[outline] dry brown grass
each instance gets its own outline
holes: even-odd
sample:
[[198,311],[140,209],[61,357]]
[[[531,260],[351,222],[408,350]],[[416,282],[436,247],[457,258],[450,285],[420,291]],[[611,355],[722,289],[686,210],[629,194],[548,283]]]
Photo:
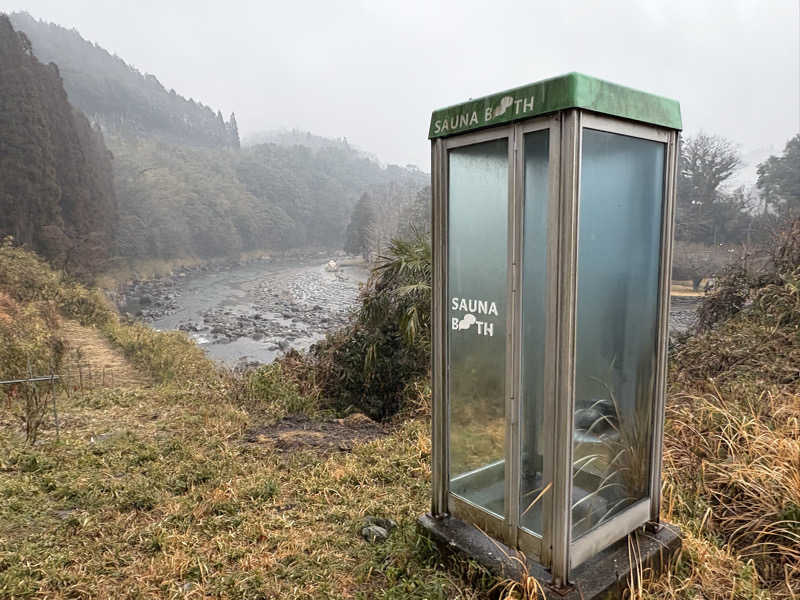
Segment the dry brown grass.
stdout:
[[99,387],[134,388],[145,387],[152,384],[151,379],[133,366],[124,356],[120,350],[112,346],[108,339],[96,328],[84,326],[73,320],[63,320],[60,329],[60,333],[67,343],[67,351],[61,373],[67,377],[71,386],[85,389]]
[[[800,596],[800,272],[796,261],[800,240],[795,233],[785,239],[773,259],[782,272],[765,275],[749,293],[750,304],[713,327],[678,344],[673,355],[670,374],[671,392],[667,410],[664,501],[668,517],[680,524],[687,535],[683,559],[679,563],[681,579],[668,576],[654,588],[667,597],[700,593],[707,597],[766,597],[795,599]],[[732,290],[721,289],[709,300],[725,312],[724,299]],[[741,283],[733,278],[728,283],[733,289]]]
[[[318,396],[309,396],[275,368],[248,380],[217,371],[185,337],[117,323],[86,291],[73,286],[65,298],[57,279],[43,271],[29,281],[26,263],[0,275],[0,283],[18,286],[0,308],[4,315],[39,302],[56,302],[61,312],[87,322],[97,321],[130,363],[91,330],[98,363],[117,361],[128,370],[127,386],[90,386],[82,393],[60,398],[61,436],[46,422],[37,445],[26,448],[17,422],[0,419],[0,598],[384,598],[389,599],[484,598],[496,583],[473,564],[444,558],[415,530],[415,518],[428,509],[430,494],[430,394],[426,383],[407,387],[407,408],[380,437],[356,440],[343,451],[319,451],[302,445],[289,453],[248,438],[248,433],[298,411],[320,419]],[[687,343],[674,357],[666,428],[664,518],[680,526],[684,535],[683,551],[664,576],[632,585],[631,598],[742,600],[800,597],[800,451],[797,329],[786,325],[800,296],[789,287],[756,318],[736,317],[730,324]],[[362,518],[368,514],[393,517],[400,525],[384,545],[369,545],[358,536]],[[536,597],[540,590],[527,578],[513,586],[506,582],[494,591],[508,597]],[[2,249],[0,261],[16,260],[18,252]],[[87,340],[87,330],[79,329],[73,337]]]
[[758,583],[777,597],[791,598],[800,593],[800,396],[775,388],[757,393],[741,385],[724,391],[709,383],[705,394],[677,394],[668,410],[665,462],[669,478],[664,501],[678,518],[691,515],[696,519],[699,508],[704,507],[702,526],[705,535],[720,541],[719,548],[745,564],[752,563]]
[[[66,420],[59,443],[48,429],[38,447],[27,450],[14,441],[15,432],[3,429],[0,441],[0,579],[0,598],[124,597],[129,598],[207,597],[238,598],[479,598],[484,589],[436,567],[440,560],[417,533],[413,522],[428,505],[430,442],[425,420],[404,421],[386,436],[353,445],[352,450],[322,454],[301,448],[289,454],[244,439],[254,416],[226,403],[197,402],[191,395],[156,387],[143,391],[95,390],[63,401]],[[361,519],[367,514],[388,515],[401,523],[385,545],[371,546],[360,538]],[[469,572],[468,565],[455,572]]]

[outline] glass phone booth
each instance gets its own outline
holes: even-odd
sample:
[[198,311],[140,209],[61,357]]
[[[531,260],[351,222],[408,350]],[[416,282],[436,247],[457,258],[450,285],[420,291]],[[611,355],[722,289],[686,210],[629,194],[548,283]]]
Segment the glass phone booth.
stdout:
[[574,73],[434,111],[431,122],[433,202],[433,492],[431,519],[464,521],[548,569],[555,588],[569,585],[572,570],[638,528],[659,523],[661,466],[672,230],[680,113],[678,102]]

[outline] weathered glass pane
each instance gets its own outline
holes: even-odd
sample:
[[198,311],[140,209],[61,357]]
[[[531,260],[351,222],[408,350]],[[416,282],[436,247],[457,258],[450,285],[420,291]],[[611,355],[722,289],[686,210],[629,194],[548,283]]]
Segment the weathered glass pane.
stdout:
[[665,147],[662,143],[588,129],[583,134],[579,216],[575,396],[573,446],[572,534],[575,539],[648,495],[651,425],[656,351],[660,248]]
[[505,375],[507,269],[508,141],[503,139],[451,150],[449,156],[449,294],[448,319],[449,329],[450,471],[452,492],[500,516],[504,514]]
[[520,435],[521,442],[520,517],[521,526],[537,534],[542,533],[542,491],[546,485],[543,479],[543,449],[542,432],[544,397],[544,369],[547,308],[547,234],[549,130],[527,133],[524,138],[524,207],[522,277],[522,379]]

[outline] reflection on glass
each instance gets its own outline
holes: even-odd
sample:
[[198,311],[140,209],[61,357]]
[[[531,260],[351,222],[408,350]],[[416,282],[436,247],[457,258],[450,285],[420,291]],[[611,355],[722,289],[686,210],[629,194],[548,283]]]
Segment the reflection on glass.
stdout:
[[505,367],[508,170],[508,142],[504,139],[451,150],[449,154],[449,290],[448,322],[449,326],[450,470],[452,492],[500,516],[504,514]]
[[573,446],[572,534],[575,539],[648,495],[652,403],[654,387],[664,156],[664,145],[657,142],[586,129],[583,140],[579,211],[578,272],[576,342],[575,399]]
[[545,486],[542,476],[543,462],[542,431],[544,396],[543,378],[544,370],[547,295],[546,280],[549,131],[545,130],[526,134],[524,138],[524,156],[525,162],[522,279],[522,392],[520,430],[521,442],[520,523],[522,527],[541,535],[542,529],[542,493]]

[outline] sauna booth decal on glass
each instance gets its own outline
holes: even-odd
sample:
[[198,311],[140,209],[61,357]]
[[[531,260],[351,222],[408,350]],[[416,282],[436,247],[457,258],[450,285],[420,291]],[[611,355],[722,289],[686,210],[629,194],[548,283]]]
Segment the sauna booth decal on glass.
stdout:
[[568,581],[569,570],[642,525],[658,523],[671,233],[679,110],[676,102],[576,74],[572,74],[434,112],[431,125],[434,208],[434,332],[433,517],[461,519],[541,562],[559,581]]

